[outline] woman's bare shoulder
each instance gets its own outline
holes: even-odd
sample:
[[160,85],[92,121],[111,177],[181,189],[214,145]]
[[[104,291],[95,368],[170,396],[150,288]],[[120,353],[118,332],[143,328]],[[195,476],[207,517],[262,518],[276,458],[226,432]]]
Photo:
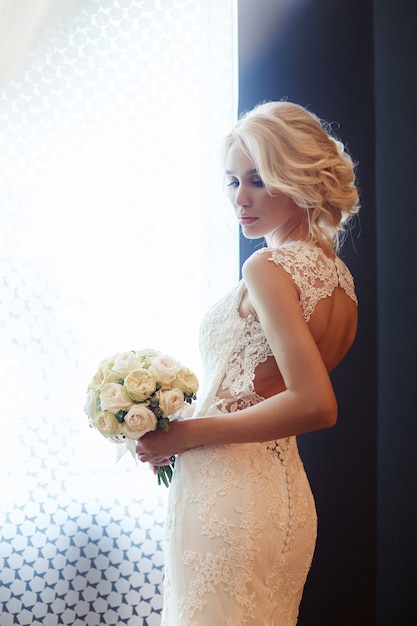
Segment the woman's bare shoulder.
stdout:
[[[278,249],[262,248],[251,255],[244,263],[242,269],[242,275],[244,280],[248,287],[252,284],[257,283],[265,283],[274,288],[279,289],[280,285],[284,286],[290,284],[298,291],[298,287],[292,277],[284,260],[288,253],[286,250]],[[291,257],[291,250],[289,253]]]

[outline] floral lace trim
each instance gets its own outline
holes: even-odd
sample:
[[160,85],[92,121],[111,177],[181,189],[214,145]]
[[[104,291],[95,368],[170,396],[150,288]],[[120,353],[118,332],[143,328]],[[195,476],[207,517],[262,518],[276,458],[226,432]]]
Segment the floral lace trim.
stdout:
[[286,460],[290,447],[291,442],[291,438],[287,436],[287,438],[275,440],[267,443],[266,445],[268,450],[279,457],[280,461],[285,464]]
[[220,388],[222,380],[227,369],[229,361],[246,321],[239,316],[238,309],[245,285],[241,280],[234,289],[212,307],[207,313],[203,319],[200,331],[200,350],[203,358],[205,375],[205,388],[198,396],[194,415],[206,415],[214,397]]
[[254,392],[254,372],[257,365],[266,361],[268,357],[273,355],[262,329],[259,323],[253,315],[249,315],[245,320],[245,323],[237,343],[228,363],[227,371],[220,387],[224,390],[229,389],[233,396],[238,396],[243,393],[247,394]]
[[300,304],[306,321],[309,320],[319,300],[331,296],[336,287],[341,287],[351,299],[357,302],[352,275],[345,264],[339,257],[331,258],[326,255],[322,249],[310,242],[295,241],[276,249],[266,248],[259,250],[254,254],[270,254],[269,260],[280,266],[290,275],[300,291]]
[[235,412],[256,404],[264,400],[264,398],[254,392],[237,398],[221,398],[217,397],[213,400],[216,407],[216,409],[223,413],[228,413]]

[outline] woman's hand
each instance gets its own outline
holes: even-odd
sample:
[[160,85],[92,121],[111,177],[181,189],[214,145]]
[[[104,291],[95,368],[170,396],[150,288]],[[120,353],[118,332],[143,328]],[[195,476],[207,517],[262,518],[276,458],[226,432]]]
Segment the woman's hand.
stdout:
[[148,433],[139,439],[136,444],[136,452],[140,461],[149,463],[154,466],[170,465],[170,457],[187,449],[185,442],[185,429],[184,427],[185,421],[181,420],[177,420],[170,423],[169,431],[165,431],[159,428],[152,432]]

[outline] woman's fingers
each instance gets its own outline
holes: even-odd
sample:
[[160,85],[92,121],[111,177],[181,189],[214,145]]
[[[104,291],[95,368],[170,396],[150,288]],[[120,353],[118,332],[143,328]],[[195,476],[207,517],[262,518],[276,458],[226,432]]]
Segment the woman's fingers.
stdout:
[[165,465],[170,465],[170,458],[165,456],[157,456],[144,449],[144,446],[138,441],[136,445],[136,452],[138,459],[142,462],[148,462],[153,466],[157,467]]

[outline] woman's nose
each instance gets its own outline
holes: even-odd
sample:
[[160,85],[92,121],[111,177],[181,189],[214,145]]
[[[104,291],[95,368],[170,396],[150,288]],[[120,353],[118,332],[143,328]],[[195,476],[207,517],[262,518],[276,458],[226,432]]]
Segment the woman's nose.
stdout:
[[247,189],[244,185],[241,184],[237,189],[235,196],[235,205],[241,207],[245,206],[249,206],[251,204],[250,195]]

